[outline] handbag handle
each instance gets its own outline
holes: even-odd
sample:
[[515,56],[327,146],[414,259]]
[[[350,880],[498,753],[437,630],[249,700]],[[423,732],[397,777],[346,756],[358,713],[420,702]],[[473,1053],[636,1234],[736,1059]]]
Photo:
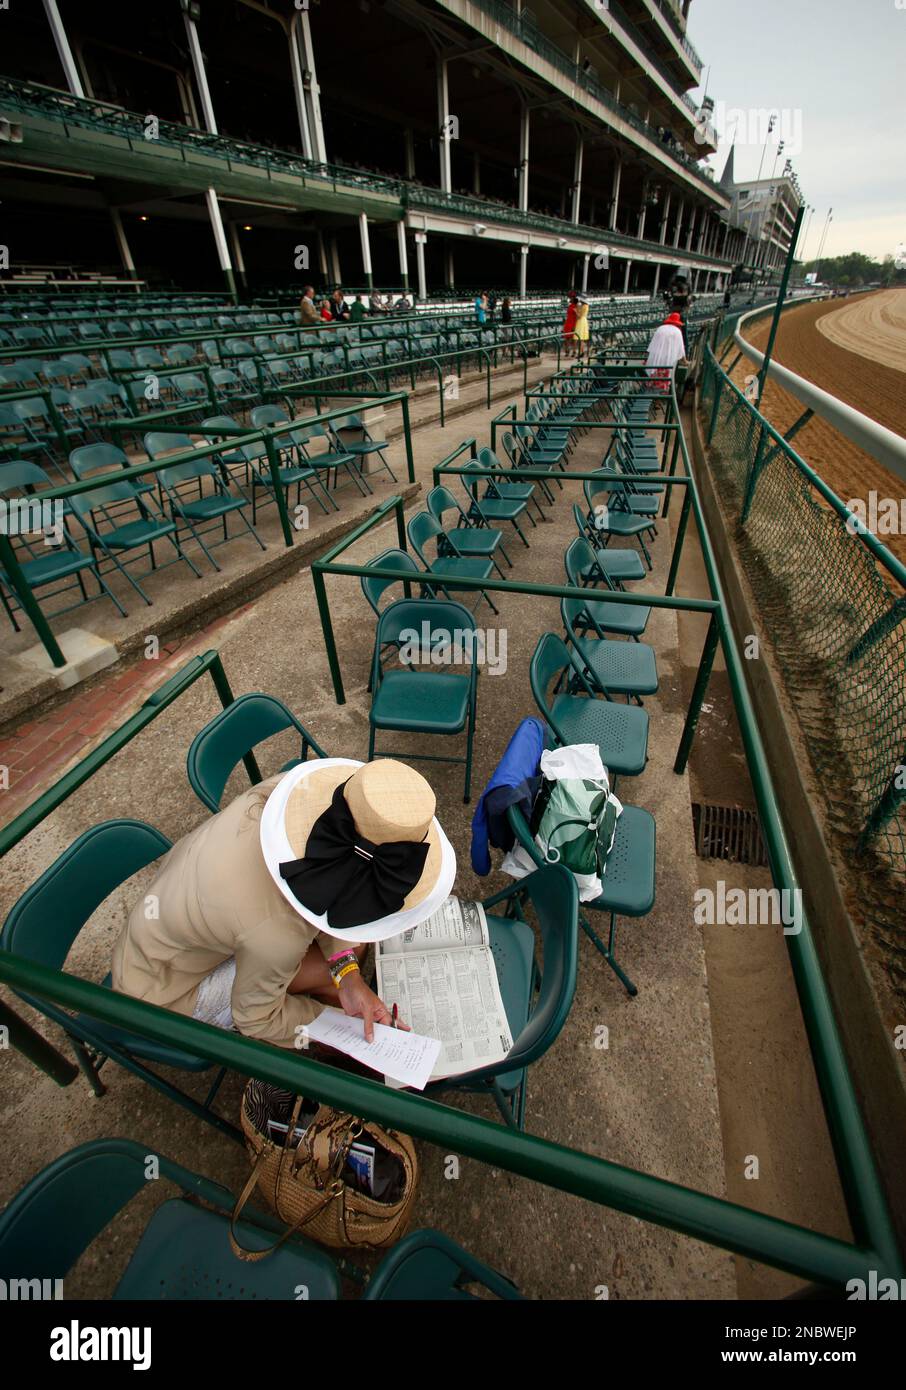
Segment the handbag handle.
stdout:
[[235,1226],[257,1183],[257,1170],[266,1150],[262,1147],[252,1167],[250,1174],[231,1214],[229,1230],[229,1241],[232,1252],[238,1258],[247,1262],[254,1263],[274,1253],[292,1236],[298,1232],[324,1210],[328,1204],[343,1193],[343,1183],[338,1180],[331,1184],[319,1205],[285,1230],[275,1243],[260,1250],[248,1250],[239,1243],[235,1233]]
[[[257,1251],[251,1251],[242,1246],[236,1237],[235,1225],[257,1184],[258,1169],[266,1153],[266,1140],[255,1158],[250,1174],[231,1214],[229,1232],[229,1242],[234,1255],[239,1259],[254,1263],[272,1254],[323,1211],[330,1202],[340,1196],[344,1190],[344,1182],[336,1176],[318,1205],[286,1230],[274,1244]],[[278,1190],[288,1155],[292,1151],[289,1142],[295,1129],[303,1098],[298,1095],[289,1121],[285,1143],[281,1155],[276,1184]],[[349,1137],[345,1148],[341,1147],[336,1168],[338,1173],[352,1140],[352,1124],[348,1128]],[[308,1139],[307,1147],[310,1160],[318,1166],[313,1150],[312,1141],[305,1134],[300,1138],[298,1148]]]

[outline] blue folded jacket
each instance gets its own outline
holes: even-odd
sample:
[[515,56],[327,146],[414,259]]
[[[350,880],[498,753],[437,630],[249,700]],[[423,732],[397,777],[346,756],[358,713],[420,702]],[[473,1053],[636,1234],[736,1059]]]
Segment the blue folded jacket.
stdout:
[[539,764],[547,733],[546,723],[535,717],[527,717],[518,726],[479,800],[472,822],[471,862],[476,873],[485,877],[491,870],[489,845],[506,851],[513,847],[514,837],[507,818],[507,807],[517,803],[528,820],[540,780]]

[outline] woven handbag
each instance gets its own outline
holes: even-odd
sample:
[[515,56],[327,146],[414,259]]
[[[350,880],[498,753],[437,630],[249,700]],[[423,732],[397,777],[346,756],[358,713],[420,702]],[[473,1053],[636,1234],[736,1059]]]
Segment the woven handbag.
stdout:
[[[321,1104],[296,1145],[289,1144],[301,1112],[302,1097],[295,1097],[284,1143],[268,1136],[256,1102],[255,1081],[250,1081],[243,1095],[241,1122],[253,1168],[231,1216],[230,1245],[236,1257],[252,1262],[265,1258],[298,1232],[330,1247],[384,1249],[404,1235],[416,1194],[418,1170],[413,1140],[408,1136]],[[352,1185],[342,1176],[351,1145],[359,1140],[373,1145],[401,1164],[401,1186],[395,1201],[380,1201]],[[251,1252],[240,1245],[236,1237],[236,1223],[256,1187],[287,1228],[275,1245]]]

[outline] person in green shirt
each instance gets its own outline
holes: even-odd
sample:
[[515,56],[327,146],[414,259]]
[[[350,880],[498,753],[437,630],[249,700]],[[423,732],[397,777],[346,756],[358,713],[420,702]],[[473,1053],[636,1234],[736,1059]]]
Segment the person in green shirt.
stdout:
[[350,314],[350,322],[359,322],[365,317],[366,311],[364,303],[361,295],[357,295],[355,300],[351,307]]

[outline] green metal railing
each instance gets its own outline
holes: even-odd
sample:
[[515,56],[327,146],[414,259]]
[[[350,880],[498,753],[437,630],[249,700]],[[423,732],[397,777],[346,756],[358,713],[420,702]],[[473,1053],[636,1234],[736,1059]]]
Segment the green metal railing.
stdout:
[[[222,454],[225,449],[263,443],[267,460],[269,480],[275,496],[285,546],[290,549],[294,543],[294,531],[280,478],[279,442],[282,437],[302,428],[343,418],[351,413],[347,404],[297,420],[256,430],[237,425],[235,432],[223,427],[219,432],[229,439],[229,445],[219,442],[200,446],[117,470],[115,474],[96,475],[42,490],[39,497],[43,504],[94,491],[110,482],[137,481],[152,477],[169,468]],[[66,665],[66,659],[32,589],[27,581],[9,536],[0,531],[0,562],[23,609],[33,626],[53,665],[58,668]],[[415,482],[408,392],[394,392],[365,398],[355,392],[356,411],[398,404],[401,409],[408,482]],[[161,424],[184,423],[184,429],[192,428],[185,421],[186,414],[199,411],[195,405],[111,421],[109,427],[113,433],[134,432]],[[323,390],[323,396],[350,394]]]
[[[740,657],[728,618],[713,547],[703,517],[674,393],[670,423],[676,426],[684,471],[681,476],[651,475],[646,480],[684,489],[684,501],[676,533],[666,595],[608,592],[608,601],[708,613],[709,623],[691,699],[673,770],[684,771],[718,647],[723,654],[775,887],[790,894],[792,902],[800,890]],[[843,1050],[806,911],[799,932],[785,937],[857,1248],[872,1245],[878,1258],[897,1270],[903,1267],[890,1217]],[[335,695],[341,704],[344,695],[325,582],[328,576],[364,577],[374,572],[367,566],[341,560],[342,553],[395,510],[400,547],[406,549],[402,500],[391,499],[311,567]],[[673,593],[689,517],[694,517],[711,598],[707,600],[680,598]],[[459,575],[444,575],[441,560],[431,576],[432,585],[553,597],[587,597],[587,591],[567,585],[546,585],[495,579],[469,581]],[[739,1208],[717,1201],[707,1228],[687,1222],[692,1208],[688,1191],[683,1194],[684,1224],[674,1228],[732,1250]],[[759,1238],[766,1237],[752,1258],[789,1269],[783,1247],[792,1234],[789,1225],[765,1216]],[[821,1268],[812,1267],[808,1274],[820,1282],[835,1282],[830,1267],[853,1257],[848,1243],[822,1237]],[[585,478],[625,480],[625,474],[556,470],[508,470],[513,479],[555,478],[564,483],[581,483]],[[619,1187],[608,1181],[600,1200],[619,1207]],[[382,567],[382,577],[411,582],[412,571]],[[435,470],[435,479],[464,474],[464,468],[444,463]],[[660,1188],[660,1180],[649,1177],[645,1181]],[[665,1224],[673,1225],[677,1209]]]
[[[19,991],[79,1011],[108,1024],[183,1049],[198,1056],[402,1130],[443,1147],[809,1279],[839,1287],[873,1269],[882,1277],[902,1278],[903,1266],[833,1017],[806,913],[799,934],[786,937],[854,1236],[852,1244],[691,1189],[483,1119],[416,1094],[392,1090],[379,1083],[161,1009],[6,952],[0,952],[0,980]],[[798,885],[738,651],[729,624],[710,538],[704,523],[674,396],[669,423],[679,439],[684,473],[645,479],[683,490],[684,500],[666,595],[617,592],[607,595],[613,602],[698,611],[709,616],[708,633],[674,768],[684,768],[717,647],[722,649],[776,887],[795,893]],[[224,705],[232,698],[216,652],[193,660],[145,702],[145,706],[0,833],[0,857],[8,853],[200,677],[210,670]],[[363,576],[374,571],[340,560],[345,550],[394,513],[401,549],[406,545],[402,498],[388,499],[312,567],[329,660],[332,632],[325,582],[328,575]],[[711,598],[690,600],[672,593],[688,517],[695,517]],[[446,576],[438,568],[437,584],[552,596],[587,597],[587,591],[567,585],[541,585]],[[603,476],[625,481],[625,475],[543,470],[565,484]],[[384,570],[384,576],[411,582],[413,572]],[[438,466],[438,476],[463,472],[454,462]],[[511,475],[537,480],[540,470],[520,470]],[[336,680],[339,670],[334,647],[331,668]]]
[[788,442],[802,418],[783,437],[745,396],[710,350],[706,352],[701,398],[710,470],[724,505],[737,519],[735,542],[787,692],[795,710],[821,794],[825,817],[857,886],[859,905],[885,954],[906,946],[906,915],[903,910],[906,881],[906,567],[873,535]]
[[[819,1076],[831,1093],[833,1132],[847,1154],[842,1176],[851,1203],[856,1243],[850,1244],[665,1180],[502,1125],[410,1092],[393,1090],[378,1082],[313,1061],[304,1056],[190,1019],[1,950],[0,980],[25,995],[49,1001],[109,1025],[179,1049],[363,1117],[370,1118],[453,1151],[809,1279],[839,1287],[876,1269],[881,1277],[900,1278],[902,1268],[858,1112],[822,993],[823,983],[813,954],[805,953],[800,973],[809,1008],[806,1026],[818,1036],[823,1065]],[[0,833],[0,858],[6,855],[206,673],[211,674],[223,706],[234,699],[217,652],[194,658],[145,701],[145,705]],[[55,1069],[43,1048],[28,1056],[66,1085],[68,1062],[58,1053]],[[714,619],[722,620],[720,604],[713,607]]]

